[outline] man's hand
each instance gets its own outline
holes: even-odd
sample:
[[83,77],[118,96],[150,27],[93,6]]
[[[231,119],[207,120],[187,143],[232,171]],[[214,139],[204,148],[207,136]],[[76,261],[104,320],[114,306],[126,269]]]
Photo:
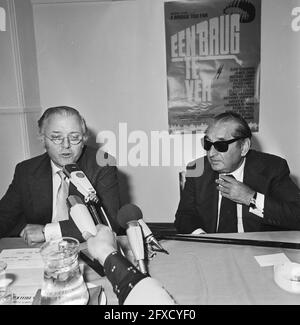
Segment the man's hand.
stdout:
[[21,233],[21,236],[28,245],[31,245],[36,243],[40,243],[45,241],[45,237],[43,232],[44,226],[45,225],[31,224],[27,224]]
[[107,256],[111,254],[112,252],[117,251],[117,247],[116,236],[110,229],[111,228],[101,224],[96,225],[97,231],[96,237],[85,231],[82,235],[85,240],[87,240],[87,245],[89,253],[103,265]]
[[249,206],[251,198],[255,195],[255,191],[243,183],[238,181],[234,178],[230,176],[222,175],[220,175],[216,182],[218,184],[217,189],[220,191],[221,195],[237,203],[242,204]]

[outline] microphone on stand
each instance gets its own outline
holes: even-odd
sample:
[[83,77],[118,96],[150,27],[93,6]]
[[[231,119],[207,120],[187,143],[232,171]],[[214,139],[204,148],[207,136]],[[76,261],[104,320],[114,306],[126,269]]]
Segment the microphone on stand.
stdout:
[[[137,220],[140,225],[142,229],[143,235],[145,239],[146,244],[149,244],[153,250],[164,253],[169,254],[167,250],[166,251],[154,236],[152,232],[148,226],[143,220],[142,217],[143,217],[141,209],[137,206],[133,204],[126,204],[119,210],[118,217],[119,224],[124,228],[126,228],[126,221],[124,225],[123,219],[124,220]],[[119,213],[120,215],[120,220],[119,217]]]
[[117,215],[117,219],[120,225],[125,229],[131,249],[135,259],[138,263],[140,271],[145,274],[148,274],[145,263],[145,258],[144,243],[142,231],[141,227],[138,221],[133,218],[128,212],[126,206],[124,206],[119,210]]
[[145,258],[144,248],[143,237],[140,225],[137,221],[130,221],[127,223],[127,227],[126,232],[129,242],[131,248],[134,256],[138,263],[139,268],[142,273],[144,274],[148,274],[144,260]]
[[67,200],[69,204],[70,208],[70,215],[77,227],[81,232],[82,233],[86,231],[88,231],[91,235],[95,236],[97,234],[97,230],[95,226],[95,222],[92,217],[88,209],[79,196],[74,195],[70,195]]
[[145,238],[147,244],[149,244],[155,251],[162,252],[168,254],[170,253],[162,247],[162,246],[154,236],[152,232],[145,222],[144,223],[143,219],[139,219],[138,221],[142,228],[143,234]]

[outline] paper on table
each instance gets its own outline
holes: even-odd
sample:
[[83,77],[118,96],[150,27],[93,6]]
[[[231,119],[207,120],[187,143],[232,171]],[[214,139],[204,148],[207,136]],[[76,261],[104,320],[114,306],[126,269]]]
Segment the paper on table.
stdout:
[[276,254],[264,255],[258,256],[254,256],[257,261],[261,267],[277,265],[278,264],[283,264],[287,262],[290,262],[289,258],[283,253],[278,253]]
[[13,289],[14,297],[14,305],[31,305],[33,301],[35,294],[37,290],[34,286],[34,288],[28,287],[18,287]]
[[41,287],[43,279],[43,267],[44,267],[39,248],[26,248],[24,249],[4,249],[0,254],[0,260],[6,261],[7,265],[6,274],[8,278],[12,279],[12,289],[14,296],[14,305],[27,305],[32,304],[34,295],[39,287]]
[[43,262],[41,257],[39,248],[27,248],[23,249],[4,249],[0,254],[0,260],[6,261],[7,265],[7,269],[19,269],[32,268],[30,269],[37,268],[43,268]]

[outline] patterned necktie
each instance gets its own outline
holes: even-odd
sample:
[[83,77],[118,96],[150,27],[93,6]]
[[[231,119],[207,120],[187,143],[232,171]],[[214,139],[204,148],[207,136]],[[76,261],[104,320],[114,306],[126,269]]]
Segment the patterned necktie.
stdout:
[[[224,197],[222,197],[221,202],[219,217],[219,224],[217,232],[220,233],[236,233],[237,231],[237,206],[236,202]],[[228,176],[235,177],[232,175],[226,175]]]
[[69,187],[67,182],[66,181],[66,177],[63,172],[62,170],[61,170],[57,172],[61,179],[61,183],[58,189],[57,195],[56,208],[56,221],[68,220],[69,219],[68,214],[68,209],[67,202]]

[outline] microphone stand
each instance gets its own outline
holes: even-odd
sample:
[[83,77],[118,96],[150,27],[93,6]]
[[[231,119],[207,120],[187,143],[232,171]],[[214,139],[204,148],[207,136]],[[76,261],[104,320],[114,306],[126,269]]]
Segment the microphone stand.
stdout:
[[[94,221],[95,225],[99,224],[103,224],[108,226],[113,233],[114,233],[111,225],[103,207],[100,203],[100,201],[96,195],[93,199],[89,198],[88,199],[85,203]],[[97,203],[100,208],[101,212],[104,218],[105,222],[101,219],[98,213],[96,207],[96,205]],[[125,257],[125,254],[122,248],[117,240],[116,240],[118,248],[121,254]]]
[[[103,207],[100,203],[100,200],[96,196],[92,198],[91,197],[85,198],[85,202],[88,209],[91,214],[96,225],[98,224],[102,224],[106,225],[113,231],[112,227],[108,218]],[[98,213],[96,207],[96,205],[97,203],[101,211],[103,218],[104,219],[100,218],[100,217]]]
[[103,223],[100,218],[96,209],[95,204],[91,201],[87,201],[89,202],[85,202],[86,205],[92,217],[95,224],[95,225],[99,224],[103,224]]
[[[80,256],[83,261],[88,265],[97,273],[102,277],[105,276],[104,268],[103,267],[98,260],[94,259],[89,253],[87,249],[85,249],[80,251]],[[85,204],[89,211],[95,224],[95,225],[100,224],[105,224],[101,219],[97,211],[96,206],[96,205],[99,201],[100,200],[96,197],[95,196],[92,200],[91,197],[87,197],[89,198],[85,198]],[[111,230],[111,226],[109,222],[107,223]],[[107,221],[108,219],[106,215]]]

